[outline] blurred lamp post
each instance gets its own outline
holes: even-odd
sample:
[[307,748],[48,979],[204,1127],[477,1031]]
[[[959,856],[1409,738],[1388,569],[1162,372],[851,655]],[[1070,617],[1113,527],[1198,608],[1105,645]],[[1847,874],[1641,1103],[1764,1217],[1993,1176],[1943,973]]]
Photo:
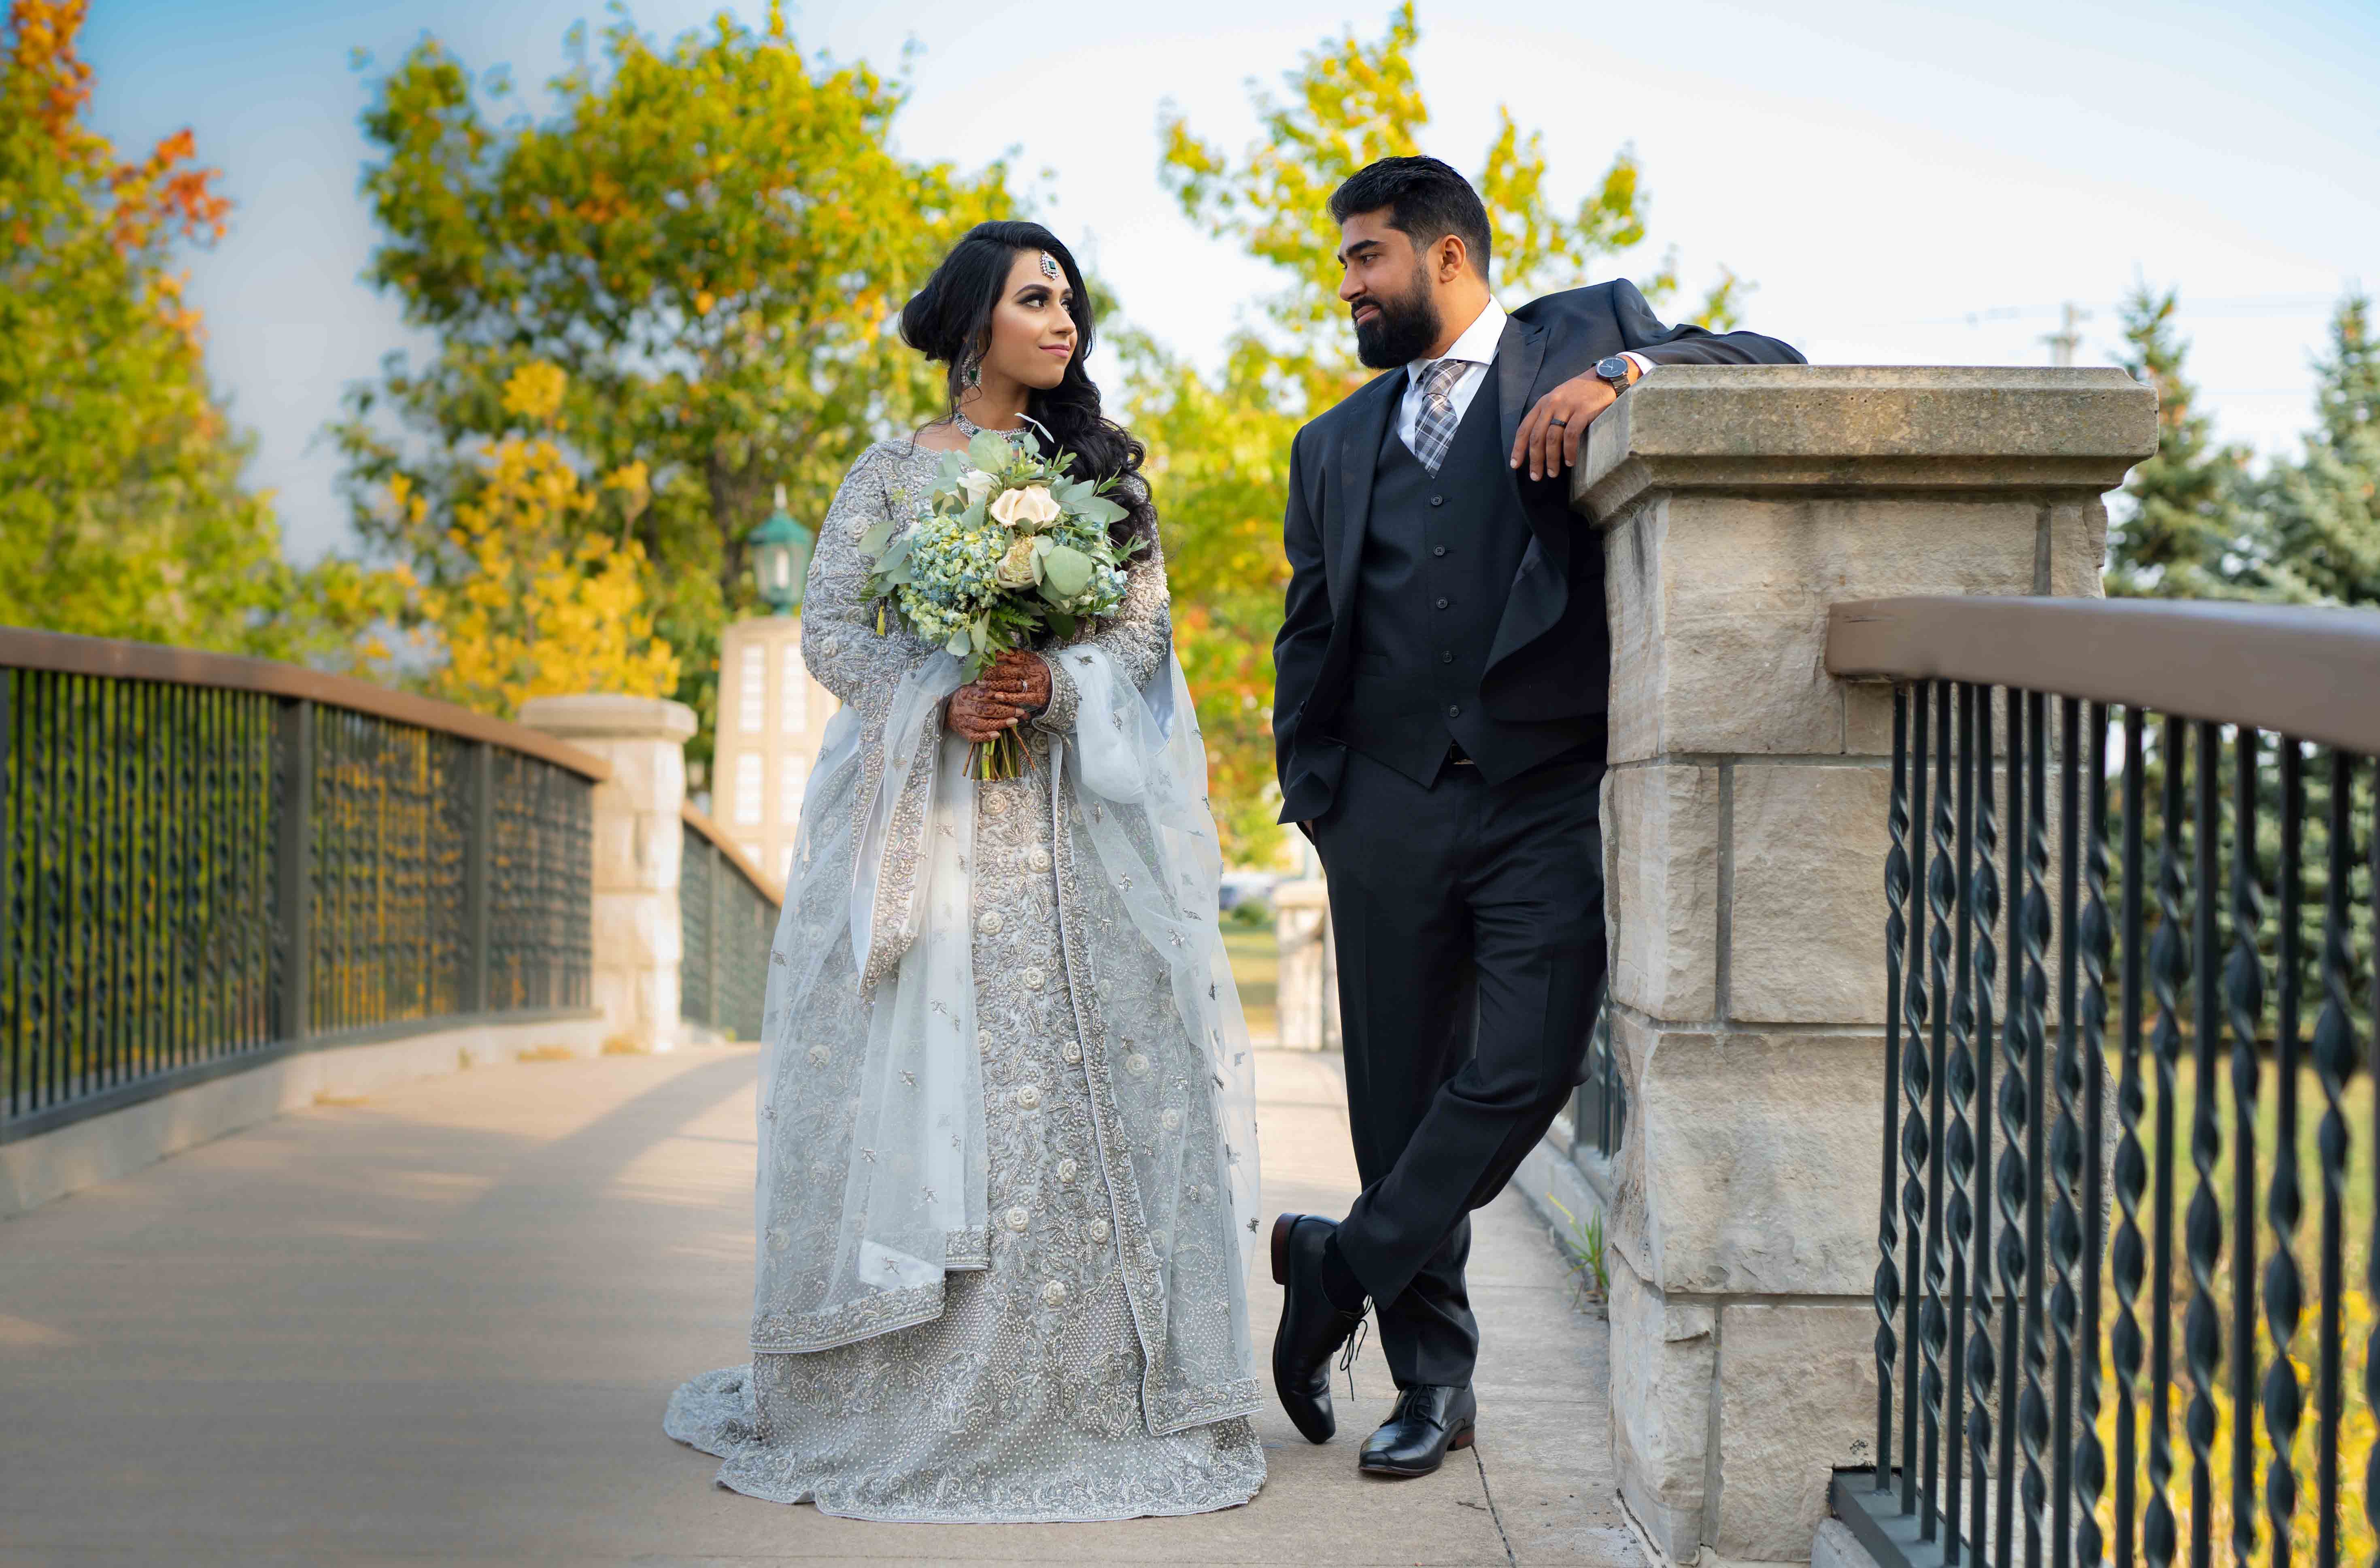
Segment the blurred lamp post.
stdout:
[[778,616],[793,615],[802,603],[813,539],[811,531],[794,521],[784,509],[784,490],[781,484],[775,491],[776,510],[747,538],[752,550],[756,580],[759,595]]

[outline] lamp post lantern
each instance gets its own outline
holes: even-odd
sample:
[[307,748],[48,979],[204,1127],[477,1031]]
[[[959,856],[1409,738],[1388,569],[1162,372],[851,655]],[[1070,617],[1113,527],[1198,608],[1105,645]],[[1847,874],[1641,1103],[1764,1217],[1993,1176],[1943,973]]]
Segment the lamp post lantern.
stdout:
[[812,531],[795,522],[784,509],[784,488],[780,484],[775,491],[776,510],[747,537],[752,549],[756,580],[760,597],[780,617],[792,615],[800,608],[805,591],[807,569],[813,546]]

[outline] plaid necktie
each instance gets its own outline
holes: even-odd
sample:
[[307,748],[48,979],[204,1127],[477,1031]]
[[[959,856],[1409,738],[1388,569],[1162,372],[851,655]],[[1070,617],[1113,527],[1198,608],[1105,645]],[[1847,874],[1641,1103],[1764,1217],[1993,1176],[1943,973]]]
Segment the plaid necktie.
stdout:
[[1457,428],[1459,416],[1451,399],[1451,392],[1469,368],[1469,362],[1452,358],[1431,362],[1420,376],[1425,402],[1416,420],[1413,445],[1415,456],[1433,475],[1442,463]]

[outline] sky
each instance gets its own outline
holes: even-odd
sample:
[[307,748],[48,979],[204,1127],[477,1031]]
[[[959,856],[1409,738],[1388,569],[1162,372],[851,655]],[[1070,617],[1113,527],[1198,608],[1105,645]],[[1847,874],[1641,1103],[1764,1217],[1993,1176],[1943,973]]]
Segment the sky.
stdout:
[[[2380,276],[2380,0],[2267,0],[2256,6],[2168,0],[1805,0],[1766,6],[1689,0],[1624,6],[1586,0],[1424,0],[1416,69],[1433,116],[1424,149],[1475,171],[1501,106],[1546,137],[1554,194],[1573,203],[1630,143],[1651,197],[1648,245],[1599,264],[1597,276],[1642,275],[1674,244],[1692,293],[1722,262],[1754,284],[1744,318],[1822,363],[2046,364],[2065,304],[2082,310],[2077,364],[2112,362],[2119,299],[2136,279],[2178,288],[2191,365],[2222,438],[2288,456],[2309,419],[2313,359],[2341,288]],[[94,0],[83,44],[96,74],[95,123],[128,152],[187,125],[237,204],[228,238],[189,263],[214,376],[259,442],[249,480],[275,491],[290,553],[304,560],[353,543],[322,425],[391,350],[424,348],[393,303],[360,280],[376,235],[357,187],[368,152],[358,124],[374,80],[427,32],[477,70],[503,67],[525,89],[553,74],[574,21],[600,30],[613,15],[590,0]],[[1111,283],[1134,322],[1203,361],[1278,279],[1188,223],[1157,180],[1158,118],[1170,103],[1203,136],[1237,153],[1257,131],[1249,85],[1270,85],[1330,35],[1383,33],[1390,0],[1203,0],[1195,6],[1076,0],[820,1],[787,9],[803,48],[908,71],[914,96],[895,126],[903,153],[975,166],[1013,151],[1044,219]],[[722,9],[716,0],[635,0],[626,12],[643,31],[666,39]],[[767,0],[724,6],[757,26]]]

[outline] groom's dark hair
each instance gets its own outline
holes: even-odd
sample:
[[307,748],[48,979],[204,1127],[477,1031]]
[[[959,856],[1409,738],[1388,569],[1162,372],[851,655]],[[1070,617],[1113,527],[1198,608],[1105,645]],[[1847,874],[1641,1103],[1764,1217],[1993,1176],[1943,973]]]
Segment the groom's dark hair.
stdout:
[[1333,192],[1329,207],[1334,223],[1342,223],[1352,214],[1389,209],[1390,226],[1408,235],[1418,251],[1452,233],[1463,239],[1472,264],[1483,280],[1488,279],[1491,242],[1488,213],[1476,191],[1460,173],[1440,160],[1425,156],[1401,156],[1377,160],[1352,176]]

